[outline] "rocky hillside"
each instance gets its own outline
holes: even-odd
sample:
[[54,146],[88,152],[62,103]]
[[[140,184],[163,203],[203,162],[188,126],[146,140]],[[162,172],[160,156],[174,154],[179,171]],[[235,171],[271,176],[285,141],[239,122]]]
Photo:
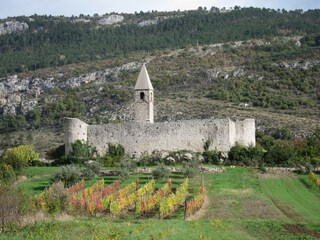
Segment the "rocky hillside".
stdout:
[[[233,11],[228,13],[213,12],[214,9],[189,12],[154,13],[130,15],[82,16],[71,18],[59,18],[54,20],[63,22],[65,34],[70,33],[75,39],[79,32],[69,26],[79,25],[84,29],[89,26],[99,35],[101,29],[122,32],[125,27],[127,36],[136,36],[133,23],[140,29],[152,27],[155,31],[163,25],[174,24],[179,20],[181,25],[172,25],[164,36],[172,36],[183,32],[180,27],[189,25],[185,22],[192,18],[199,20],[197,28],[202,27],[202,20],[213,16],[217,19],[224,18],[234,22],[239,13],[245,16],[253,11],[258,17],[268,19],[269,14],[277,16],[299,16],[306,24],[303,32],[299,26],[294,24],[290,31],[291,23],[279,22],[278,25],[289,27],[269,34],[262,33],[263,37],[239,40],[231,32],[228,36],[235,40],[217,43],[215,39],[207,35],[208,28],[197,33],[198,38],[190,38],[189,43],[182,47],[158,44],[143,46],[150,51],[127,49],[127,53],[115,54],[104,59],[102,51],[98,57],[77,63],[69,63],[72,41],[64,39],[50,40],[44,45],[51,49],[48,58],[43,59],[44,50],[38,51],[34,58],[31,57],[33,48],[27,45],[13,45],[14,41],[20,44],[23,36],[41,36],[45,38],[56,25],[48,20],[43,22],[43,29],[34,23],[46,17],[18,18],[14,20],[17,28],[15,33],[9,32],[8,24],[2,23],[0,30],[6,33],[0,36],[0,40],[11,44],[1,45],[1,57],[15,54],[23,59],[26,50],[31,53],[29,60],[36,60],[35,65],[40,67],[31,68],[24,64],[15,70],[15,74],[4,75],[0,80],[0,148],[32,141],[44,152],[56,147],[63,142],[62,117],[78,117],[90,123],[123,122],[132,120],[133,87],[142,63],[146,63],[155,90],[156,112],[156,121],[167,121],[196,118],[213,118],[229,117],[233,119],[256,118],[258,130],[278,133],[285,129],[289,133],[306,135],[315,129],[320,118],[320,41],[320,37],[307,29],[310,16],[319,14],[316,10],[307,13],[266,11],[254,9]],[[60,46],[56,65],[52,67],[44,67],[51,54],[55,54],[52,47]],[[236,30],[244,34],[246,28]],[[238,23],[242,24],[243,18],[239,18]],[[129,24],[134,31],[130,33]],[[35,43],[41,40],[34,38]],[[93,43],[86,39],[87,44]],[[20,24],[25,27],[19,29]],[[305,20],[302,16],[308,16]]]

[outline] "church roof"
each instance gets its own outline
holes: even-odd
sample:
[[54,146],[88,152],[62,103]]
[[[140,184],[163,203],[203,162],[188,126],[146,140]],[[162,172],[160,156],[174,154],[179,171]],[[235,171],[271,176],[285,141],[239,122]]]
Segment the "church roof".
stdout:
[[150,80],[149,75],[146,68],[145,64],[143,64],[135,86],[134,89],[137,90],[153,90],[153,88]]

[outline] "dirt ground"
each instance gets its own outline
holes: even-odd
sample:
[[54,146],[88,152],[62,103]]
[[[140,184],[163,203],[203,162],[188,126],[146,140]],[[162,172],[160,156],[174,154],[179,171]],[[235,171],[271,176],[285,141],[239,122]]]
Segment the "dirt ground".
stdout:
[[284,217],[282,213],[270,205],[269,203],[262,199],[250,196],[244,195],[218,195],[211,197],[209,205],[207,209],[211,209],[204,214],[205,218],[210,219],[214,218],[223,219],[283,219]]
[[312,236],[316,238],[320,239],[320,232],[314,231],[315,230],[306,229],[303,225],[299,224],[284,224],[283,227],[290,233],[295,235],[299,235],[304,234]]
[[269,168],[266,173],[257,173],[258,178],[261,179],[276,179],[292,177],[294,176],[293,172],[291,170],[283,168],[284,169],[278,168]]
[[204,201],[202,205],[202,206],[199,211],[198,211],[193,215],[185,219],[188,220],[195,220],[202,219],[205,215],[207,211],[207,207],[209,206],[209,199],[207,195],[206,195],[204,199]]
[[56,216],[53,218],[47,214],[43,212],[38,212],[37,214],[25,216],[22,218],[20,222],[22,226],[27,226],[25,225],[33,224],[40,221],[42,222],[42,221],[46,222],[54,220],[52,219],[59,221],[70,221],[74,218],[73,217],[65,213],[60,214]]

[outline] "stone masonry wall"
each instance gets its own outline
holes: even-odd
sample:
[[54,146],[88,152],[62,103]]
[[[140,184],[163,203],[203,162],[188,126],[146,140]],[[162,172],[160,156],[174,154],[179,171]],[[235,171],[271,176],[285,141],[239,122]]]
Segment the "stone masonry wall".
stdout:
[[211,119],[206,120],[192,120],[177,122],[171,122],[148,124],[140,124],[136,123],[120,124],[92,125],[88,125],[88,142],[93,146],[95,146],[100,154],[105,154],[107,149],[108,143],[116,143],[121,144],[125,147],[126,153],[139,155],[145,151],[150,152],[157,150],[170,150],[168,151],[186,149],[194,151],[203,151],[203,146],[206,141],[210,140],[212,144],[210,148],[225,151],[230,150],[229,133],[230,120],[228,119],[217,120]]
[[239,143],[239,144],[247,146],[251,145],[255,146],[256,145],[255,134],[255,120],[253,119],[246,119],[242,121],[236,121],[235,124],[235,128],[236,132],[235,136],[235,142]]
[[[134,105],[134,111],[135,115],[134,116],[134,121],[138,123],[153,123],[154,121],[153,117],[154,118],[152,98],[153,96],[152,97],[153,92],[146,90],[142,90],[140,91],[136,91],[135,93],[135,97],[136,101]],[[145,100],[141,100],[140,98],[140,94],[142,91],[145,95]]]
[[77,140],[82,140],[87,141],[88,137],[87,136],[87,127],[88,125],[84,122],[76,118],[65,118],[65,151],[67,155],[71,150],[72,152],[72,143],[73,143]]
[[132,123],[120,124],[89,125],[78,119],[66,118],[66,154],[71,151],[71,143],[78,139],[88,141],[89,144],[97,148],[99,154],[103,155],[107,152],[108,143],[118,144],[122,144],[128,154],[137,156],[146,151],[150,153],[155,150],[163,150],[167,151],[182,150],[203,151],[203,145],[208,139],[211,143],[210,150],[228,151],[236,142],[247,146],[251,144],[255,145],[255,119],[247,119],[243,121],[234,122],[229,119],[216,119],[194,120],[188,120],[177,122],[168,122],[149,124]]

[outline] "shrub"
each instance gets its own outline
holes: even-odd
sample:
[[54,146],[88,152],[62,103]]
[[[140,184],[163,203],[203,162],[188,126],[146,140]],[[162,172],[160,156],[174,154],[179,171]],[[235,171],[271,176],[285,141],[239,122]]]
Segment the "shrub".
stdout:
[[204,159],[205,164],[206,163],[213,164],[219,164],[220,162],[219,157],[219,153],[217,151],[213,150],[206,150],[208,151],[204,151],[202,155]]
[[62,211],[66,210],[67,204],[68,203],[67,198],[68,198],[67,191],[64,187],[64,186],[63,182],[59,181],[54,183],[53,183],[51,187],[48,188],[45,192],[45,196],[46,210],[51,214],[55,214],[61,211]]
[[237,144],[231,148],[228,155],[230,160],[231,160],[233,164],[241,164],[248,165],[249,163],[248,151],[246,147],[238,144]]
[[156,179],[164,179],[168,178],[171,172],[169,168],[164,165],[163,163],[159,163],[156,168],[152,171],[152,176]]
[[7,227],[20,223],[19,222],[20,217],[21,197],[17,189],[0,186],[0,232],[5,231]]
[[74,165],[66,165],[68,166],[63,166],[60,171],[55,174],[52,178],[51,181],[54,182],[62,181],[65,185],[66,186],[68,187],[72,185],[81,180],[82,174],[82,173],[78,167]]
[[255,146],[250,146],[248,147],[237,144],[231,148],[229,152],[229,158],[233,163],[234,164],[238,164],[248,166],[254,166],[258,165],[262,158],[264,154],[264,149],[258,144]]
[[190,160],[192,161],[187,161],[183,162],[182,173],[184,176],[184,177],[188,178],[192,178],[196,176],[196,175],[199,171],[199,164],[197,160]]
[[37,207],[53,215],[62,211],[66,210],[68,205],[68,190],[64,187],[64,183],[60,181],[58,181],[53,183],[50,187],[43,192],[38,195],[35,196],[33,200]]
[[83,140],[77,140],[73,143],[72,144],[72,151],[69,153],[67,158],[70,162],[71,163],[83,163],[83,162],[88,160],[91,155],[92,157],[92,150],[90,146]]
[[270,165],[285,166],[289,165],[290,161],[294,159],[296,155],[296,153],[294,149],[293,143],[288,141],[282,140],[276,140],[275,143],[266,154],[264,158],[266,163]]
[[202,155],[204,159],[204,163],[217,164],[219,164],[219,153],[214,150],[209,150],[211,143],[211,142],[212,141],[208,140],[204,143],[203,147],[204,151],[203,151]]
[[137,163],[139,167],[140,166],[154,166],[161,161],[162,161],[162,155],[160,151],[154,151],[150,154],[147,152],[143,152],[139,159]]
[[106,167],[115,167],[123,158],[125,154],[125,150],[123,146],[120,144],[113,144],[109,143],[108,146],[108,148],[105,157],[100,160]]
[[135,162],[131,159],[122,159],[117,165],[116,171],[118,176],[122,179],[120,180],[125,180],[130,174],[131,173],[133,172],[136,167],[136,166]]
[[271,136],[269,135],[265,135],[261,133],[259,134],[258,132],[257,137],[257,143],[260,144],[261,147],[268,151],[274,144],[275,143],[275,139]]
[[14,170],[11,165],[3,164],[1,164],[0,167],[0,186],[1,184],[5,186],[11,185],[15,180],[16,179],[16,175]]
[[247,153],[250,160],[250,164],[252,165],[256,165],[261,162],[264,155],[265,151],[260,144],[256,144],[256,146],[254,146],[250,145],[247,149]]
[[107,155],[111,157],[118,157],[120,158],[124,156],[125,155],[125,151],[124,147],[120,144],[113,144],[109,143],[108,146]]
[[101,168],[101,164],[99,162],[93,161],[88,161],[90,162],[85,162],[85,168],[82,172],[82,177],[86,179],[91,179],[95,177],[95,176],[99,174]]
[[37,162],[39,158],[39,154],[34,150],[34,146],[32,145],[21,145],[19,146],[7,149],[4,153],[2,159],[3,162],[9,165],[13,168],[15,172],[20,173],[26,168],[31,165],[33,165]]

